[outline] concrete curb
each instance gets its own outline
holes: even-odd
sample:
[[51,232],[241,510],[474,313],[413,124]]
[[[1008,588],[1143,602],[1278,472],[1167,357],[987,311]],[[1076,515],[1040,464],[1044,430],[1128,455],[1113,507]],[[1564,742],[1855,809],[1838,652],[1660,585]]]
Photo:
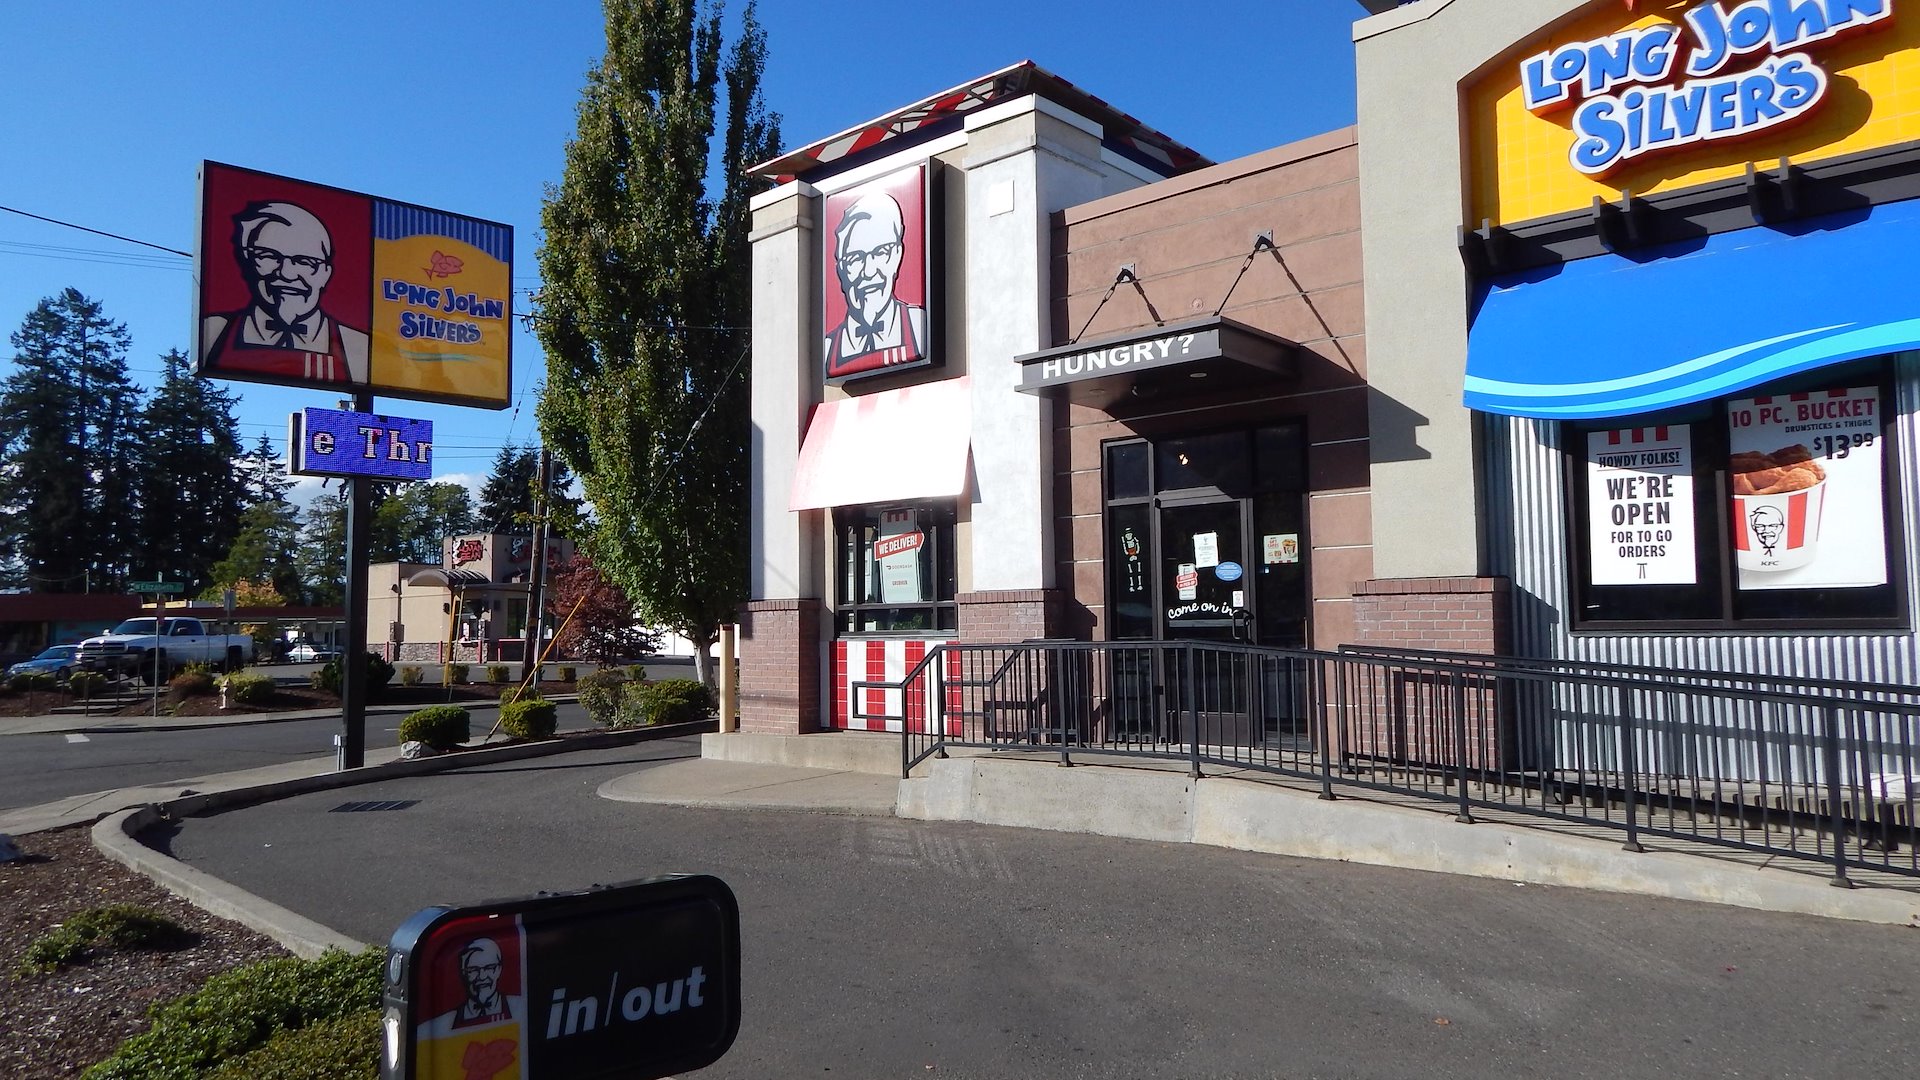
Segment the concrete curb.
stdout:
[[366,945],[139,843],[138,834],[154,825],[308,793],[472,766],[550,756],[573,751],[615,747],[714,731],[716,723],[710,720],[697,723],[603,732],[575,738],[512,745],[411,760],[402,760],[351,770],[211,791],[117,811],[93,825],[92,842],[105,855],[212,914],[237,922],[269,937],[297,955],[313,957],[332,947],[356,951]]
[[[908,819],[962,821],[1180,843],[1700,902],[1920,928],[1920,898],[1909,879],[1899,887],[1834,888],[1809,862],[1806,873],[1767,864],[1764,855],[1743,861],[1738,851],[1644,835],[1652,851],[1623,852],[1620,834],[1590,835],[1523,827],[1491,820],[1460,824],[1449,813],[1385,803],[1350,793],[1325,803],[1314,793],[1216,773],[1196,782],[1179,769],[1088,767],[1060,769],[1040,760],[957,758],[930,761],[926,775],[900,781],[897,814]],[[1033,771],[1048,768],[1044,783]]]

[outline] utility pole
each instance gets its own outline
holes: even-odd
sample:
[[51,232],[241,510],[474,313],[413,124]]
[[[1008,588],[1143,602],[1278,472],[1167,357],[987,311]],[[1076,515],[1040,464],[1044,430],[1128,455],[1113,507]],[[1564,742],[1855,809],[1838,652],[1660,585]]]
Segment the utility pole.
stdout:
[[549,491],[551,472],[550,451],[542,446],[538,461],[534,508],[533,563],[529,573],[530,599],[526,645],[524,652],[522,680],[537,688],[539,679],[537,668],[540,658],[542,614],[544,599]]

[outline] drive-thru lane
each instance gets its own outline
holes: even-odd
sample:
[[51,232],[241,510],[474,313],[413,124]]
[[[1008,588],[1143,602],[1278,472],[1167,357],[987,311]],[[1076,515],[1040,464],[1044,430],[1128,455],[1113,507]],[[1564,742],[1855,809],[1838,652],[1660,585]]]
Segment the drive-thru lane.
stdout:
[[[699,752],[691,738],[381,782],[189,820],[165,843],[190,864],[366,941],[382,941],[416,908],[683,871],[713,872],[733,884],[744,910],[746,1021],[734,1053],[702,1076],[1161,1077],[1811,1076],[1896,1074],[1920,1053],[1920,1022],[1909,977],[1912,931],[1703,905],[1101,837],[876,818],[673,808],[609,802],[594,795],[605,780]],[[344,802],[418,799],[405,809],[339,814]]]

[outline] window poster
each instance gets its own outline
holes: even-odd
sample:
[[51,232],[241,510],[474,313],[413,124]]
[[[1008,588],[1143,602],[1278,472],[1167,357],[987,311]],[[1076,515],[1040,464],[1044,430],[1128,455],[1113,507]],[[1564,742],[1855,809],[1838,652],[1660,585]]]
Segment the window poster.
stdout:
[[1588,434],[1588,568],[1590,585],[1693,585],[1697,579],[1692,445],[1690,429],[1683,425],[1596,431]]
[[1887,583],[1880,401],[1876,387],[1857,387],[1728,401],[1732,536],[1739,587],[1744,590],[1869,587]]
[[883,603],[913,603],[931,600],[930,596],[923,595],[922,556],[926,549],[924,532],[920,529],[915,512],[908,510],[887,510],[881,514],[881,525],[873,547],[873,558],[879,580],[879,601]]

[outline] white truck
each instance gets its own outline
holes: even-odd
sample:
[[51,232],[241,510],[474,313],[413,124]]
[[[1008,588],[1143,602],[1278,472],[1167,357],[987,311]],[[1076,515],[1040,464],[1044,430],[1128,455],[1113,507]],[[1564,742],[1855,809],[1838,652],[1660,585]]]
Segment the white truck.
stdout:
[[180,617],[165,619],[156,633],[156,618],[130,618],[104,634],[82,641],[78,657],[83,668],[111,675],[127,675],[150,681],[166,681],[178,668],[190,663],[201,663],[226,670],[238,670],[254,658],[254,639],[244,634],[209,634],[201,619]]

